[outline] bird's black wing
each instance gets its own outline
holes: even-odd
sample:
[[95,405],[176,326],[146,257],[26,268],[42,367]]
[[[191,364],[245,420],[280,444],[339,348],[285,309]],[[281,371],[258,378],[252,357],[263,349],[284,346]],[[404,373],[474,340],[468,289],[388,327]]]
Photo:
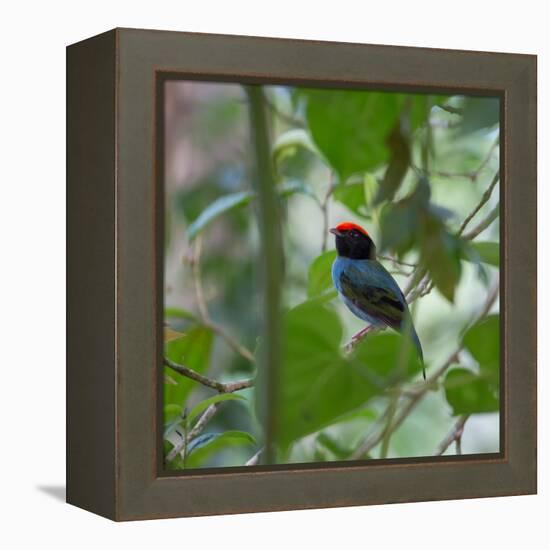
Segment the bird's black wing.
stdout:
[[359,278],[352,276],[355,274],[342,273],[340,280],[342,294],[357,307],[372,317],[382,322],[393,329],[398,330],[401,328],[403,319],[407,313],[405,300],[400,290],[398,288],[399,293],[390,288],[386,288],[369,283],[358,283]]

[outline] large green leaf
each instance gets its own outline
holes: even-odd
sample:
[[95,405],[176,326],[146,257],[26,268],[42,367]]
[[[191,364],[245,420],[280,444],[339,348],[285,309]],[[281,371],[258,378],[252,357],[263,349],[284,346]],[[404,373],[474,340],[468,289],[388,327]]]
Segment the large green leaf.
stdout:
[[411,160],[410,133],[410,123],[407,116],[405,121],[398,120],[387,140],[387,145],[390,151],[390,159],[377,193],[375,201],[377,203],[392,199],[399,188],[409,168]]
[[[196,326],[188,331],[183,337],[171,341],[165,344],[164,351],[165,355],[170,359],[200,373],[205,372],[208,368],[213,339],[213,334],[211,329],[201,326]],[[164,405],[174,404],[182,407],[189,393],[197,383],[165,366],[165,371],[177,384],[164,384]]]
[[467,369],[461,368],[456,368],[448,372],[445,378],[444,385],[446,398],[453,410],[453,415],[493,412],[499,410],[499,398],[497,389],[485,378]]
[[[394,192],[405,173],[408,165],[408,144],[403,147],[403,141],[389,140],[393,130],[397,129],[405,140],[418,127],[426,121],[429,114],[427,96],[423,94],[417,95],[370,91],[308,89],[299,91],[299,95],[307,100],[306,115],[312,137],[317,147],[331,166],[335,169],[343,183],[352,174],[372,171],[393,158],[392,167],[387,179],[388,187],[392,183]],[[431,99],[444,101],[443,96]],[[400,114],[405,115],[400,121]]]
[[444,226],[437,220],[428,217],[424,219],[424,231],[422,236],[421,251],[421,257],[424,264],[428,269],[431,277],[435,285],[442,295],[453,303],[455,290],[460,280],[461,272],[461,240],[453,234],[449,233]]
[[293,441],[330,425],[349,412],[360,407],[372,397],[383,393],[388,386],[394,383],[401,377],[413,375],[421,369],[412,345],[397,334],[383,334],[371,335],[362,342],[348,358],[341,353],[342,329],[338,315],[332,310],[314,301],[304,303],[289,311],[285,317],[285,347],[275,414],[277,443],[284,452]]
[[321,295],[326,291],[333,288],[333,284],[331,272],[332,265],[336,257],[336,251],[332,250],[323,253],[313,260],[309,267],[308,276],[308,296],[310,298]]
[[324,90],[316,89],[303,92],[307,99],[306,115],[313,140],[321,152],[343,181],[353,174],[374,169],[389,159],[389,152],[386,146],[386,140],[399,115],[404,96],[392,93],[343,90]]
[[187,237],[192,240],[207,226],[218,217],[227,212],[238,207],[248,204],[254,196],[254,193],[250,191],[242,191],[222,196],[217,199],[208,206],[187,228]]
[[402,256],[414,246],[419,246],[422,228],[421,223],[423,217],[430,217],[430,202],[431,191],[429,181],[425,178],[420,178],[414,190],[406,197],[398,202],[387,204],[383,207],[381,215],[381,250],[389,249],[396,252],[398,256]]

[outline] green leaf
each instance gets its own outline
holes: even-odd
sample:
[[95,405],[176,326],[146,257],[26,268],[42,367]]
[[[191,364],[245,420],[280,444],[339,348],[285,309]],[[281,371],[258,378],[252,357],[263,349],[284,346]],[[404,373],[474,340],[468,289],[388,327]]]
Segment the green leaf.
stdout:
[[500,122],[500,102],[499,98],[491,98],[467,97],[464,103],[464,111],[460,129],[464,133],[476,131],[480,129],[493,127]]
[[479,364],[480,368],[480,372],[492,382],[498,383],[498,379],[500,363],[500,316],[496,314],[489,316],[475,324],[465,332],[463,339],[464,344]]
[[208,206],[187,228],[187,236],[191,241],[212,222],[221,215],[231,210],[248,204],[254,196],[254,193],[250,191],[244,191],[226,195],[217,199]]
[[[168,342],[164,347],[164,353],[170,359],[178,363],[181,363],[199,373],[204,373],[208,368],[212,346],[213,336],[211,329],[201,326],[196,326],[191,329],[181,338]],[[168,384],[164,384],[164,405],[174,404],[181,408],[184,404],[187,397],[191,390],[195,387],[197,383],[165,366],[165,373],[178,383],[176,385]]]
[[414,246],[419,246],[421,239],[421,222],[424,216],[430,218],[430,199],[431,191],[429,181],[425,178],[420,178],[414,190],[406,197],[398,202],[385,205],[382,210],[380,223],[382,236],[381,241],[381,250],[389,249],[395,251],[398,256],[402,256]]
[[444,297],[453,303],[455,290],[460,280],[461,272],[461,268],[460,259],[462,255],[461,240],[456,236],[448,232],[442,223],[434,218],[425,217],[424,222],[421,250],[421,260],[428,269],[431,277],[435,285]]
[[385,388],[395,383],[398,379],[411,377],[417,374],[422,370],[422,366],[413,343],[410,339],[404,337],[400,334],[392,332],[383,332],[383,333],[371,335],[364,339],[356,348],[351,360],[360,365],[366,365],[371,367],[369,374],[371,382],[378,388]]
[[288,180],[278,184],[276,188],[278,193],[281,197],[286,198],[292,195],[297,193],[302,194],[309,196],[317,201],[317,198],[312,188],[307,183],[302,180],[292,179],[294,180]]
[[198,317],[192,312],[188,310],[182,308],[176,307],[167,307],[164,311],[164,316],[166,319],[171,318],[175,318],[187,320],[192,321],[197,321]]
[[331,272],[333,262],[336,258],[336,251],[332,250],[323,253],[313,260],[309,267],[308,276],[308,297],[310,298],[321,295],[326,291],[333,288],[333,284]]
[[211,405],[225,401],[233,400],[240,401],[247,401],[243,396],[233,393],[225,393],[221,394],[215,395],[202,401],[192,408],[189,414],[189,422],[191,423],[205,410]]
[[257,442],[253,436],[247,432],[234,430],[236,431],[228,431],[220,433],[211,433],[203,434],[194,439],[190,442],[187,451],[186,468],[197,468],[205,465],[206,461],[214,454],[227,448],[247,446],[256,446]]
[[350,447],[345,447],[335,438],[326,432],[322,432],[317,435],[316,440],[316,444],[320,445],[332,453],[336,459],[343,460],[347,459],[351,456],[355,449]]
[[[164,425],[165,429],[164,431],[163,438],[166,440],[177,428],[181,426],[182,430],[185,430],[184,419],[181,408],[176,405],[168,405],[164,407]],[[174,415],[175,408],[179,409],[178,413]]]
[[385,142],[398,117],[404,98],[401,94],[365,91],[312,89],[301,92],[307,99],[306,115],[313,141],[344,182],[352,174],[372,170],[388,160],[389,152]]
[[[402,127],[408,134],[425,122],[429,113],[425,94],[412,95],[387,92],[344,90],[301,89],[298,96],[306,99],[306,116],[314,143],[340,177],[342,183],[352,174],[372,171],[389,160],[391,155],[388,140],[392,131],[397,125],[402,111],[407,118]],[[395,182],[399,178],[394,165],[392,178]],[[435,100],[442,100],[442,96],[437,96]],[[400,154],[400,162],[404,157]]]
[[391,200],[401,185],[404,178],[408,171],[411,160],[410,142],[409,144],[410,132],[408,131],[409,121],[405,124],[399,121],[393,129],[387,141],[391,154],[390,159],[374,203],[378,204],[386,200]]
[[308,301],[286,313],[284,327],[285,344],[280,375],[280,389],[275,411],[276,427],[275,432],[278,445],[284,453],[293,441],[332,424],[352,411],[361,407],[373,396],[382,394],[387,387],[403,377],[409,376],[422,370],[412,344],[397,334],[385,334],[371,335],[362,342],[350,357],[341,354],[342,329],[338,315],[332,310],[314,301]]
[[[237,208],[248,205],[255,197],[255,193],[251,191],[243,191],[222,196],[215,200],[205,209],[198,216],[187,228],[187,235],[189,240],[195,239],[209,224],[222,215]],[[278,185],[277,190],[282,197],[286,197],[296,193],[303,193],[316,199],[316,196],[312,189],[305,182],[298,180],[289,180]]]
[[483,377],[463,368],[456,368],[448,372],[445,378],[444,385],[446,398],[453,411],[453,415],[493,412],[499,410],[499,400],[498,391]]
[[321,155],[312,140],[310,134],[303,129],[299,129],[295,128],[287,131],[279,135],[272,146],[272,152],[275,162],[279,162],[286,157],[294,155],[298,148],[302,148],[319,156]]
[[401,257],[417,243],[416,238],[418,232],[420,216],[419,209],[407,198],[396,203],[385,205],[382,210],[380,223],[381,229],[381,250],[391,250]]
[[354,183],[348,182],[349,183],[337,185],[333,191],[333,198],[345,206],[351,211],[361,217],[366,217],[366,203],[365,186],[363,182],[358,182]]
[[164,421],[165,425],[170,423],[177,419],[181,419],[181,415],[182,411],[181,406],[173,404],[169,404],[164,406],[163,411],[164,409]]
[[480,261],[498,267],[500,266],[500,247],[499,243],[495,242],[475,242],[475,241],[470,244],[471,247],[479,257]]

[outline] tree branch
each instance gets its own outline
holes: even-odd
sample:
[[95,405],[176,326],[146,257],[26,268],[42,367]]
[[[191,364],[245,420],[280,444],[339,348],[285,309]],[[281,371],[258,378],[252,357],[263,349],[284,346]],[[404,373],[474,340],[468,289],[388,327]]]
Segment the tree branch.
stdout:
[[460,442],[463,434],[465,424],[470,416],[469,414],[465,414],[460,416],[458,420],[455,424],[452,429],[449,433],[440,444],[434,454],[440,457],[454,441],[457,445],[457,454],[461,454]]
[[259,352],[259,362],[257,400],[260,404],[258,415],[264,430],[265,444],[265,452],[262,458],[267,463],[274,463],[274,450],[272,442],[277,440],[277,432],[279,428],[274,412],[278,397],[280,382],[279,372],[283,353],[283,331],[281,315],[281,295],[284,277],[283,270],[284,258],[280,204],[275,190],[271,150],[265,106],[264,91],[261,85],[247,85],[245,88],[249,102],[249,120],[254,162],[253,180],[258,194],[258,208],[257,213],[260,241],[269,253],[261,254],[260,268],[263,290],[263,320],[261,333],[262,345]]
[[191,431],[182,437],[182,441],[172,448],[166,457],[166,461],[170,462],[175,459],[177,455],[187,448],[187,445],[196,437],[201,433],[207,424],[217,411],[219,404],[211,404],[202,414]]
[[471,231],[463,235],[464,240],[472,240],[475,238],[483,231],[492,224],[493,221],[497,219],[500,213],[500,206],[496,205],[494,209]]
[[175,362],[164,356],[164,364],[172,370],[205,386],[214,389],[220,393],[230,393],[254,386],[254,379],[247,379],[235,382],[223,383],[205,376],[189,368]]
[[446,104],[440,106],[441,109],[452,114],[461,115],[463,115],[464,111],[464,109],[460,107],[456,107]]
[[490,198],[493,190],[500,178],[500,174],[498,171],[494,176],[489,186],[483,194],[479,202],[473,210],[465,219],[461,225],[457,233],[458,237],[462,235],[466,227],[469,223],[487,202]]

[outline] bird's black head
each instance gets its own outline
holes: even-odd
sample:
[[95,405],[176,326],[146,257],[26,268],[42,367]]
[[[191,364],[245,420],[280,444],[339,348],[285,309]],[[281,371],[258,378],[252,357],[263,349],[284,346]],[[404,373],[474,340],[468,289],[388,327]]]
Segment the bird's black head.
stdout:
[[376,259],[376,248],[372,240],[366,231],[358,225],[348,222],[344,222],[329,231],[336,236],[336,248],[339,256],[352,259],[367,260],[372,260]]

